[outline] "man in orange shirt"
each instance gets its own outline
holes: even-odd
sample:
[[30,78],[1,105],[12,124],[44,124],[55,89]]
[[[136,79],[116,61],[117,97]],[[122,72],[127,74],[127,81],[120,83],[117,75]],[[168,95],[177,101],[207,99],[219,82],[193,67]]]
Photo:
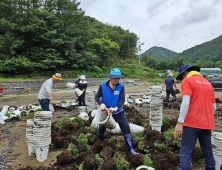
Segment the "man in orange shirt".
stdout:
[[175,78],[178,80],[182,80],[181,85],[182,97],[183,95],[182,103],[180,108],[180,112],[177,124],[175,127],[175,131],[174,136],[176,138],[182,136],[181,147],[179,155],[180,159],[180,165],[178,166],[178,170],[191,170],[191,162],[193,149],[198,137],[201,148],[203,157],[205,161],[205,166],[206,170],[215,170],[215,161],[213,155],[211,141],[211,130],[215,130],[214,119],[214,114],[216,110],[216,105],[214,91],[212,86],[210,82],[206,79],[199,73],[200,67],[196,66],[192,66],[188,64],[183,64],[179,69],[179,75]]

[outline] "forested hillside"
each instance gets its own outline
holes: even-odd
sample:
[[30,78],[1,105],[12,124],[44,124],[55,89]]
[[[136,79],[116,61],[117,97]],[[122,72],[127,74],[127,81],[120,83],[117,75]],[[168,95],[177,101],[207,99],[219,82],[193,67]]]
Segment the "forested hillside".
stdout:
[[157,59],[159,60],[163,60],[167,61],[167,60],[171,59],[177,55],[178,53],[172,51],[165,48],[159,47],[153,46],[155,47],[152,47],[143,53],[142,55],[146,55]]
[[222,35],[212,40],[196,46],[186,50],[179,54],[179,56],[184,58],[187,61],[193,63],[197,61],[211,61],[215,62],[220,61],[222,60]]
[[136,44],[139,38],[133,33],[128,30],[124,30],[119,26],[114,26],[102,23],[91,17],[85,15],[84,11],[79,8],[80,1],[73,0],[28,0],[24,1],[18,0],[0,0],[0,71],[4,74],[21,74],[34,73],[60,69],[97,71],[108,65],[111,66],[112,64],[122,60],[135,58],[136,49]]

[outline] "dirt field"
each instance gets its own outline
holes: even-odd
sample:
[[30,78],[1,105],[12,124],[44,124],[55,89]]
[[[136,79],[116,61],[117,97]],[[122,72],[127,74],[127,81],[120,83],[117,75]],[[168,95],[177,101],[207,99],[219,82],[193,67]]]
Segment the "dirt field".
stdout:
[[[15,162],[12,163],[15,167],[15,169],[24,168],[29,166],[32,167],[47,166],[51,165],[57,161],[56,156],[62,152],[60,151],[55,151],[49,152],[47,161],[41,163],[36,160],[36,158],[29,157],[28,153],[28,149],[26,141],[26,129],[25,131],[26,120],[20,120],[22,121],[14,122],[8,122],[1,126],[0,127],[0,148],[3,148],[4,143],[5,144],[9,146],[10,146],[9,141],[11,141],[14,136],[19,137],[19,139],[14,139],[18,141],[16,141],[14,147],[12,147],[13,151],[13,152],[8,154],[8,160],[16,160],[20,162],[20,166],[15,166],[19,164]],[[0,108],[1,108],[6,105],[13,106],[11,105],[18,106],[33,104],[38,103],[37,96],[38,92],[30,92],[30,94],[8,95],[6,95],[0,98]],[[59,91],[53,91],[52,95],[55,101],[56,102],[60,102],[62,100],[66,100],[75,101],[74,98],[74,90],[61,90]],[[140,95],[149,94],[149,87],[151,86],[145,85],[135,85],[133,86],[125,86],[126,94],[133,95]],[[11,136],[9,132],[8,131],[8,135],[3,134],[5,129],[6,129],[13,125],[16,125],[8,130],[12,133]],[[222,95],[222,92],[216,92],[216,98],[217,98],[221,99]],[[98,88],[89,88],[86,90],[91,91],[95,90]],[[180,86],[178,83],[177,87],[179,88]],[[159,84],[160,87],[163,84]],[[179,98],[182,95],[178,95]]]

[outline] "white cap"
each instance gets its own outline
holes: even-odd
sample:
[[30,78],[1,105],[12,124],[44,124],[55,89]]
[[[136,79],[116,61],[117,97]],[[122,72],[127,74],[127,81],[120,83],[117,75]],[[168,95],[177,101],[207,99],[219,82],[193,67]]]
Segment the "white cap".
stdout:
[[86,79],[85,75],[81,75],[80,78],[81,79]]

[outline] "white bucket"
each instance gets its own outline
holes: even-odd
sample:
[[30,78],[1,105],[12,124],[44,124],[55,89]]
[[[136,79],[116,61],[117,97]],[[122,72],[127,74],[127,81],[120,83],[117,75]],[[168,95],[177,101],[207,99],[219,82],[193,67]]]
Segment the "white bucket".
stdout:
[[98,111],[98,112],[95,117],[95,118],[98,124],[107,127],[105,128],[114,129],[116,127],[116,123],[112,116],[113,115],[109,112],[108,108],[106,111],[102,112],[103,111]]
[[82,112],[79,114],[79,118],[80,116],[83,120],[88,121],[89,119],[89,117],[87,113],[86,112]]
[[99,110],[94,110],[91,112],[91,116],[94,117],[95,117]]
[[87,106],[79,106],[78,109],[79,113],[84,112],[86,112]]
[[5,115],[7,113],[8,109],[10,106],[3,106],[3,108],[1,112]]
[[74,83],[70,83],[68,82],[66,86],[69,88],[74,88],[76,84]]
[[50,111],[39,111],[35,113],[35,116],[42,116],[45,117],[43,116],[47,117],[45,116],[49,117],[48,116],[52,117],[52,112]]
[[76,87],[75,91],[78,96],[81,96],[83,92],[79,89],[77,88]]
[[48,155],[49,145],[45,145],[47,146],[36,146],[36,150],[35,154],[36,152],[37,161],[40,162],[45,162],[43,161],[47,160]]
[[99,128],[99,124],[97,122],[95,118],[92,120],[91,126],[89,127],[96,128],[98,129]]
[[136,125],[132,123],[129,124],[131,133],[136,133],[145,131],[144,130],[144,128],[142,126]]
[[54,110],[54,106],[51,104],[49,104],[49,110],[52,112],[56,111]]
[[17,109],[21,111],[26,109],[26,106],[24,105],[17,108]]
[[220,170],[220,168],[222,165],[222,153],[220,154],[216,152],[213,151],[213,155],[215,160],[215,170]]
[[116,123],[116,127],[113,129],[107,129],[107,131],[108,131],[112,134],[122,134],[122,132],[120,128],[118,123]]
[[156,170],[154,168],[146,166],[147,165],[142,165],[138,167],[137,166],[136,170],[144,169],[151,170]]
[[0,124],[4,124],[5,122],[4,121],[3,114],[4,113],[0,112]]
[[152,130],[156,130],[160,132],[161,132],[161,126],[151,126],[152,128]]
[[29,157],[30,156],[34,156],[35,152],[35,147],[33,143],[34,142],[27,142],[28,146]]

